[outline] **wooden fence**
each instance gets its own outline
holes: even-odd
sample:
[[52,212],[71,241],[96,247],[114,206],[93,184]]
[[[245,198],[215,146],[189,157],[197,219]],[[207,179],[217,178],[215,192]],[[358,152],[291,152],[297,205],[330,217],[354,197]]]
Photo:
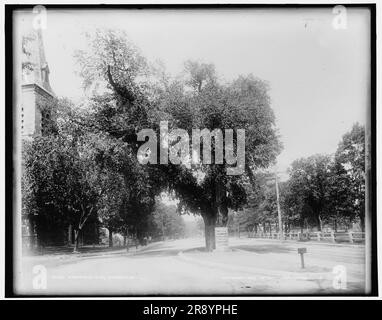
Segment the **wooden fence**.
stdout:
[[[292,232],[284,234],[284,240],[310,241],[319,241],[337,243],[345,242],[346,243],[364,243],[365,239],[365,232],[355,232],[351,231],[347,232],[337,232],[331,231],[333,232]],[[253,238],[276,239],[280,239],[280,234],[275,232],[268,233],[262,232],[252,232],[248,233],[248,237]]]

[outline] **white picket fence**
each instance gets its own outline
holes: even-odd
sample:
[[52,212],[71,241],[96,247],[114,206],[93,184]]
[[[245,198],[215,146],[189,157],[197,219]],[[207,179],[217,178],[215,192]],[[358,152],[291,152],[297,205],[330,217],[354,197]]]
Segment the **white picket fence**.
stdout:
[[[337,242],[360,243],[364,243],[365,239],[365,232],[355,232],[351,231],[347,232],[337,232],[331,231],[333,232],[292,232],[284,234],[284,240],[310,241],[323,241],[335,243]],[[275,232],[268,233],[262,232],[252,232],[248,234],[248,237],[253,238],[278,239],[280,239],[280,234]]]

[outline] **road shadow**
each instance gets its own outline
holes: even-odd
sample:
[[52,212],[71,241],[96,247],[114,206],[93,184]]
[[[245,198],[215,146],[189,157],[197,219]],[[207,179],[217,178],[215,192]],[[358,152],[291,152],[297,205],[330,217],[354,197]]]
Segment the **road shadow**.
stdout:
[[161,257],[176,256],[179,252],[181,250],[177,249],[166,248],[162,249],[149,249],[140,251],[128,257],[131,258],[142,258]]
[[285,245],[277,244],[256,245],[251,244],[253,245],[240,245],[230,247],[233,249],[237,249],[252,252],[261,254],[274,253],[288,253],[294,251],[295,251],[295,249],[286,247]]
[[184,253],[193,253],[208,252],[205,246],[201,247],[191,248],[189,249],[181,251]]
[[158,249],[157,250],[156,246],[151,248],[143,249],[131,256],[128,257],[131,258],[141,258],[156,257],[160,257],[177,256],[180,252],[187,253],[194,253],[207,252],[205,247],[197,247],[184,250],[178,248],[166,247],[162,247]]

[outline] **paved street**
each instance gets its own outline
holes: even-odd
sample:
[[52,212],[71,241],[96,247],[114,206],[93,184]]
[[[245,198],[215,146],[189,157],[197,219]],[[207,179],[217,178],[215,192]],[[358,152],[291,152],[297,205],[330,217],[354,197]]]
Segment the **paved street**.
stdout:
[[[136,251],[119,250],[102,252],[90,255],[48,255],[23,258],[23,286],[18,293],[40,294],[72,294],[131,295],[258,295],[271,294],[338,294],[361,293],[364,287],[364,247],[359,245],[342,245],[320,244],[312,242],[300,243],[293,241],[264,240],[241,238],[230,239],[230,251],[224,252],[204,253],[204,239],[197,238],[173,241],[153,243]],[[346,288],[340,289],[333,284],[334,276],[333,269],[346,271]],[[32,289],[33,277],[41,275],[41,270],[46,270],[46,289]],[[301,269],[300,257],[297,253],[297,247],[306,247],[305,262],[305,269]],[[35,265],[44,267],[38,267],[33,271]]]

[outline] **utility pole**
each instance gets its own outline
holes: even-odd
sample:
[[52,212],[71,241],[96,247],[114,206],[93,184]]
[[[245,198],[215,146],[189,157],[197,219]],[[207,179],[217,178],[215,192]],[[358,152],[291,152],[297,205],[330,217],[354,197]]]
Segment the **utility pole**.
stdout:
[[279,195],[278,180],[277,171],[275,174],[275,180],[276,192],[277,206],[278,216],[279,232],[279,236],[280,240],[284,238],[283,231],[282,219],[280,206]]

